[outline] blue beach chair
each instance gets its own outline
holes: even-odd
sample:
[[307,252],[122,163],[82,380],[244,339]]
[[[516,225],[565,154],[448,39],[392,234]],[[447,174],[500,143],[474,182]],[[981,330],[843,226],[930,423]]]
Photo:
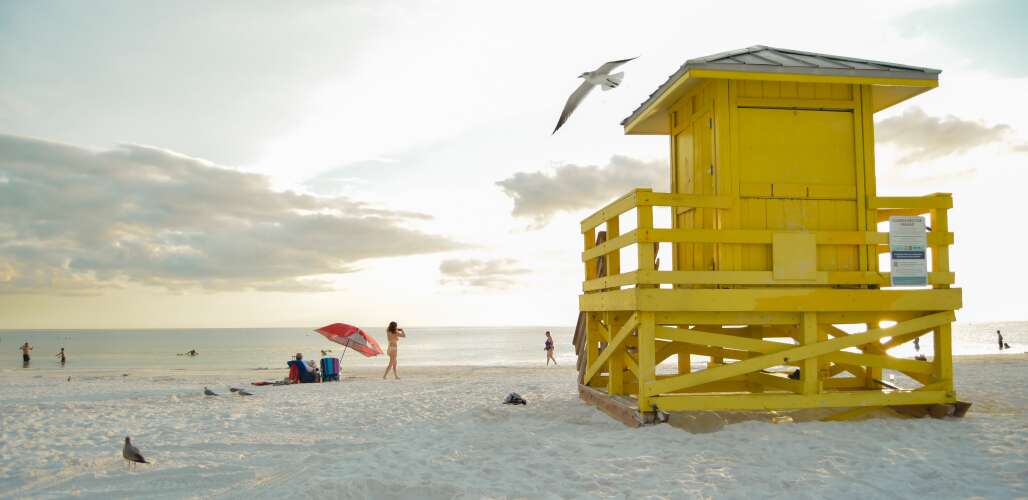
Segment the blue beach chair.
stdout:
[[308,371],[307,366],[303,361],[292,360],[287,362],[287,363],[290,368],[290,380],[294,383],[310,383],[317,382],[317,380],[314,373]]
[[339,381],[340,369],[339,359],[332,357],[325,357],[320,360],[321,373],[322,373],[322,381]]

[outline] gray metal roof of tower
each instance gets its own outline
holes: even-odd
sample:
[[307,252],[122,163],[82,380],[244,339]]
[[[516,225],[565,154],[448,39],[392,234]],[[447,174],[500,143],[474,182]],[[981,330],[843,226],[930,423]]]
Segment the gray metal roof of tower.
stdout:
[[689,59],[620,124],[625,125],[635,119],[651,104],[663,95],[672,85],[689,71],[696,69],[801,75],[838,76],[927,80],[937,80],[942,70],[885,62],[757,45],[748,48],[724,52],[700,58]]

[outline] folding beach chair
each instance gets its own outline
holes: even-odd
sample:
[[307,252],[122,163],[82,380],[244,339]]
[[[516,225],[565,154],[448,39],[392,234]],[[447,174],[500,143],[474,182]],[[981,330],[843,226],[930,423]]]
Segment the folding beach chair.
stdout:
[[340,370],[339,359],[332,357],[325,357],[320,360],[320,364],[322,376],[322,381],[339,381]]
[[310,383],[317,382],[315,375],[308,370],[306,364],[301,361],[293,360],[287,362],[290,369],[289,379],[293,383]]

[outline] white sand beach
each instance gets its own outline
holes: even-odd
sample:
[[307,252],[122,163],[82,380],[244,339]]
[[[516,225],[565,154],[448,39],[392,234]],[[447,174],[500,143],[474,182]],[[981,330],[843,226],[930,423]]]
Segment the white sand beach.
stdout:
[[[578,400],[572,368],[401,368],[402,381],[382,380],[376,368],[348,374],[344,382],[273,387],[249,387],[256,395],[246,398],[230,394],[227,386],[283,376],[285,370],[231,371],[66,370],[40,373],[5,370],[0,375],[0,498],[141,498],[283,498],[757,498],[1015,498],[1028,496],[1028,390],[1024,383],[1028,356],[958,357],[956,375],[960,398],[975,403],[966,418],[945,420],[884,418],[844,423],[737,423],[711,434],[692,434],[665,424],[631,430]],[[119,451],[127,434],[153,464],[129,470]],[[528,406],[510,407],[499,403],[512,390],[528,399]],[[212,398],[201,395],[205,385],[224,395]]]

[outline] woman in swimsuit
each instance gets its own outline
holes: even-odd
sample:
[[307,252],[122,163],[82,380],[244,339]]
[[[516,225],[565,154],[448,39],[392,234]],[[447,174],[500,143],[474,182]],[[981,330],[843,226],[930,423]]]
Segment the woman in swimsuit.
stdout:
[[545,351],[546,351],[547,358],[546,362],[548,367],[551,360],[552,360],[554,365],[558,365],[554,356],[554,344],[553,340],[549,331],[546,331]]
[[390,359],[389,363],[386,368],[382,378],[385,379],[391,368],[395,379],[399,378],[396,371],[397,359],[397,346],[399,338],[405,338],[405,333],[403,329],[398,327],[397,323],[394,321],[389,324],[387,328],[388,345],[387,352]]

